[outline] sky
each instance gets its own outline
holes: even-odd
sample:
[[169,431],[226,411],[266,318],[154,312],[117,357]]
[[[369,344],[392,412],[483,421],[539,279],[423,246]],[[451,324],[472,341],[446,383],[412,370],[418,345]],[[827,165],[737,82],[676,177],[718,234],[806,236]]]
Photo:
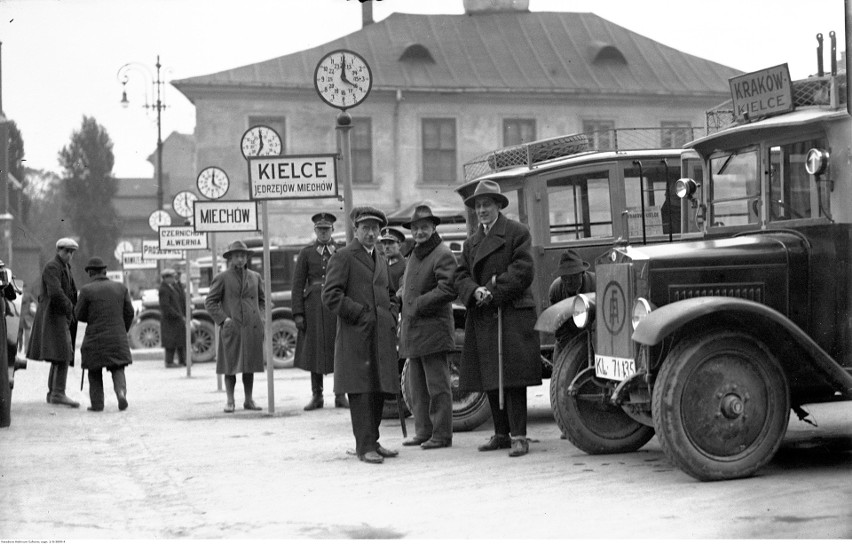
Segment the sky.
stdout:
[[[164,141],[171,132],[193,133],[196,113],[190,102],[167,82],[251,64],[317,46],[358,30],[361,26],[361,6],[358,0],[0,0],[0,41],[2,45],[2,110],[23,132],[26,166],[62,173],[56,157],[87,114],[105,127],[114,144],[115,164],[113,172],[117,177],[152,177],[154,168],[147,159],[156,149],[156,114],[143,106],[152,94],[156,60],[159,54],[165,93],[161,122]],[[845,0],[569,0],[529,0],[530,11],[592,12],[616,24],[679,50],[748,72],[788,62],[794,80],[816,73],[816,33],[825,35],[825,68],[829,67],[829,31],[836,32],[838,57],[845,48]],[[374,19],[378,22],[394,12],[463,14],[463,0],[374,0]],[[129,106],[122,109],[118,69],[131,62],[127,90]]]

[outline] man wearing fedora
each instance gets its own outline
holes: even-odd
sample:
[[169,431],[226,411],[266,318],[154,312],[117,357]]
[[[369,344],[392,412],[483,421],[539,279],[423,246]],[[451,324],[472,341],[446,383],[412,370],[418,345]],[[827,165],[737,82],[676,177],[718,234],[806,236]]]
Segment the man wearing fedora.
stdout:
[[415,436],[403,442],[404,446],[419,446],[425,450],[452,446],[452,400],[451,377],[447,355],[455,347],[452,302],[456,297],[453,281],[457,266],[455,257],[435,230],[441,219],[433,215],[429,206],[421,205],[415,208],[410,221],[404,223],[403,227],[411,230],[415,245],[407,261],[401,289],[402,297],[400,346],[400,358],[408,358],[411,408],[415,424]]
[[[337,316],[322,304],[321,295],[326,276],[329,259],[340,248],[331,238],[336,217],[330,213],[322,212],[312,216],[316,238],[315,242],[301,249],[298,255],[293,275],[292,304],[294,319],[298,332],[294,365],[311,373],[312,400],[303,408],[308,411],[323,407],[323,376],[334,372],[334,343],[336,334]],[[335,408],[348,408],[349,406],[344,394],[339,393],[335,395]]]
[[384,458],[397,456],[398,452],[384,448],[379,443],[379,428],[382,418],[384,394],[399,395],[399,381],[396,327],[398,312],[398,306],[395,294],[390,287],[388,267],[384,257],[375,245],[381,228],[387,224],[386,215],[375,207],[355,207],[349,216],[355,227],[355,239],[334,254],[329,262],[325,286],[322,292],[322,301],[338,318],[334,363],[335,393],[348,393],[351,421],[356,443],[356,454],[361,461],[369,463],[382,463]]
[[214,277],[205,301],[205,306],[216,324],[220,327],[217,355],[217,374],[224,375],[227,399],[224,411],[231,414],[235,409],[236,374],[241,373],[245,397],[243,407],[247,410],[261,410],[253,401],[253,374],[264,371],[263,349],[265,298],[261,276],[247,267],[250,251],[244,242],[238,240],[231,243],[223,255],[228,264],[227,269]]
[[[459,386],[462,391],[482,391],[487,392],[496,434],[478,449],[484,451],[512,448],[509,454],[513,458],[525,455],[529,449],[529,442],[526,436],[527,412],[527,386],[541,385],[541,371],[539,337],[535,330],[536,312],[531,287],[534,275],[530,233],[526,226],[508,218],[499,211],[510,203],[496,182],[483,179],[463,203],[475,211],[479,226],[465,244],[455,278],[455,286],[461,301],[466,307],[465,339]],[[501,385],[505,403],[501,409],[499,401]],[[503,380],[500,384],[501,364]]]
[[68,367],[73,366],[77,326],[77,322],[74,312],[77,301],[77,289],[70,268],[70,262],[79,245],[72,238],[61,238],[56,243],[56,256],[43,267],[37,308],[27,352],[27,359],[47,361],[51,363],[48,384],[47,402],[53,404],[61,404],[77,409],[80,405],[65,394]]
[[[159,298],[159,306],[161,314],[161,342],[165,352],[165,368],[171,368],[186,365],[186,345],[185,294],[178,284],[176,271],[172,268],[165,268],[161,274],[161,281],[158,292]],[[174,364],[175,352],[178,356],[178,365]]]
[[574,249],[567,249],[560,257],[559,265],[555,273],[557,277],[550,286],[548,298],[551,305],[581,293],[595,292],[596,287],[595,274],[588,271],[589,263],[585,262]]
[[128,289],[121,283],[109,280],[106,276],[107,266],[100,257],[93,256],[84,267],[91,281],[81,289],[75,309],[77,320],[87,323],[85,334],[81,347],[82,368],[88,370],[90,405],[89,410],[97,412],[104,410],[104,388],[102,370],[106,369],[110,371],[119,409],[123,411],[128,407],[125,367],[133,363],[127,335],[134,316],[134,311]]
[[385,227],[380,230],[379,242],[388,265],[389,271],[389,280],[392,289],[397,292],[406,267],[406,260],[401,251],[401,247],[405,240],[405,235],[398,230],[390,227]]

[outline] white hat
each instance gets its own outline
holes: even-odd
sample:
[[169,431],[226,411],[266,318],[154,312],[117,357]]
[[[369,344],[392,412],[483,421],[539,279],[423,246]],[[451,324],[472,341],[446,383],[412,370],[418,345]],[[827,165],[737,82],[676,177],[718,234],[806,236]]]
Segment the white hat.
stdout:
[[60,238],[56,243],[56,249],[58,250],[63,249],[78,250],[79,246],[77,242],[70,238]]

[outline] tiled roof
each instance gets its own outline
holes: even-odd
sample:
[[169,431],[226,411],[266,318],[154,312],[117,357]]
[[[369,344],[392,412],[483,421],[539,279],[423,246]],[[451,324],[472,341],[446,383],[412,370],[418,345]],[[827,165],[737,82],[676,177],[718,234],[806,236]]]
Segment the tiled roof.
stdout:
[[[546,12],[505,12],[469,15],[428,15],[395,13],[354,33],[314,48],[261,62],[216,73],[173,81],[173,85],[190,96],[205,87],[272,88],[313,88],[313,72],[318,61],[326,53],[340,48],[358,51],[370,64],[373,74],[373,89],[442,90],[469,92],[616,93],[697,95],[728,92],[727,80],[741,71],[681,52],[610,22],[592,13]],[[399,60],[407,48],[417,44],[424,46],[433,60]]]

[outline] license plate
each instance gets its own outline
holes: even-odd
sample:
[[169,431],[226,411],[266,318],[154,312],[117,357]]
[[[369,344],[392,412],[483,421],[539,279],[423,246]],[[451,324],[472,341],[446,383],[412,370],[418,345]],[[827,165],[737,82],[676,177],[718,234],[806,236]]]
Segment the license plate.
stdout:
[[619,358],[615,357],[599,355],[595,355],[595,369],[597,377],[619,381],[624,380],[636,372],[636,365],[634,359]]

